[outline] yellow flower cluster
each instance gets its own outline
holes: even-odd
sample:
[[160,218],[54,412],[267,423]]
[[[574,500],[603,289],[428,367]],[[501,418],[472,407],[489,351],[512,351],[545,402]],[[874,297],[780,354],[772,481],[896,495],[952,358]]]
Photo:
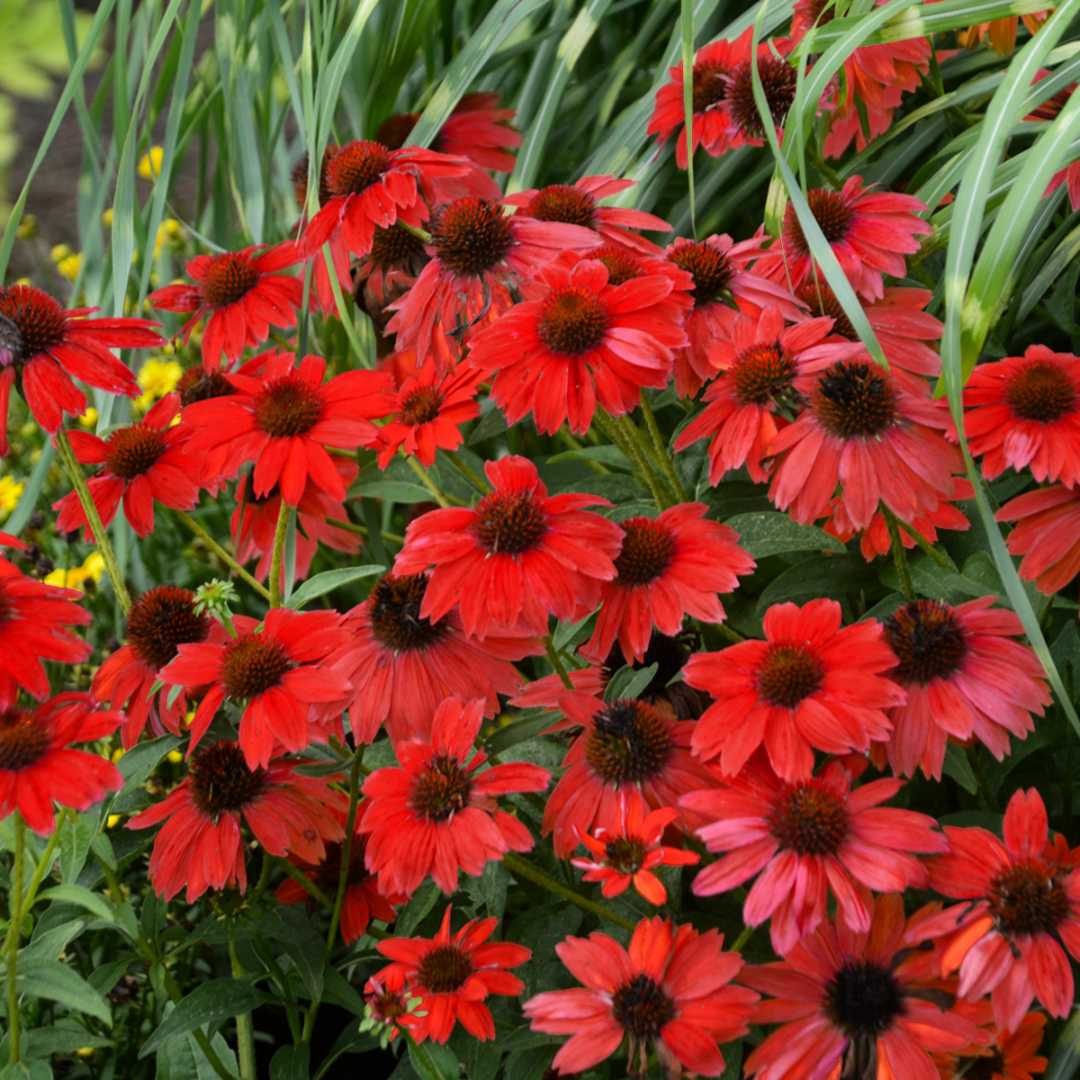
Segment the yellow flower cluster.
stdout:
[[4,519],[14,510],[25,487],[25,483],[15,481],[11,476],[1,476],[0,481],[0,520]]
[[177,361],[160,358],[150,358],[142,366],[136,377],[137,383],[143,391],[142,395],[135,400],[134,404],[137,409],[144,412],[157,400],[174,391],[184,371]]
[[84,592],[83,584],[89,579],[95,583],[99,581],[105,569],[104,558],[97,552],[93,552],[86,559],[80,567],[65,570],[57,569],[52,572],[44,579],[47,584],[69,588]]

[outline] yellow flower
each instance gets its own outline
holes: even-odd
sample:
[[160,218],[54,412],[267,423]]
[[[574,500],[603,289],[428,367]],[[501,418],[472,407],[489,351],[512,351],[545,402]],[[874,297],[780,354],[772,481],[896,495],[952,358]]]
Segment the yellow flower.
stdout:
[[53,246],[50,252],[50,256],[56,264],[72,254],[71,248],[66,244],[58,244]]
[[114,220],[114,213],[111,207],[105,210],[102,215],[102,222],[105,227],[111,228]]
[[67,570],[59,569],[53,571],[44,579],[46,584],[64,587],[84,592],[83,585],[87,580],[99,581],[105,569],[104,559],[98,552],[94,552],[89,555],[81,566]]
[[24,482],[17,482],[9,476],[2,476],[0,480],[0,519],[5,518],[16,506],[25,486]]
[[150,358],[144,363],[136,377],[137,384],[144,392],[135,402],[136,407],[143,411],[147,410],[156,400],[174,391],[183,373],[180,364],[174,360],[165,360]]
[[123,748],[117,748],[112,752],[111,759],[112,763],[115,764],[123,757],[126,752]]
[[167,218],[159,225],[155,239],[154,256],[155,261],[159,256],[162,246],[166,244],[175,249],[181,248],[186,238],[186,233],[180,222],[175,219]]
[[98,411],[93,407],[89,407],[78,419],[79,425],[87,430],[95,429],[99,416]]
[[122,815],[116,814],[110,814],[107,818],[107,827],[111,829],[115,827],[122,819]]
[[73,283],[78,276],[81,268],[82,258],[82,253],[74,253],[59,261],[57,265],[58,271],[66,278]]
[[164,151],[162,147],[156,146],[151,148],[148,154],[143,155],[137,167],[137,174],[141,177],[149,180],[154,179],[160,174]]
[[177,750],[171,750],[166,756],[168,761],[173,764],[180,764],[183,760],[183,754]]

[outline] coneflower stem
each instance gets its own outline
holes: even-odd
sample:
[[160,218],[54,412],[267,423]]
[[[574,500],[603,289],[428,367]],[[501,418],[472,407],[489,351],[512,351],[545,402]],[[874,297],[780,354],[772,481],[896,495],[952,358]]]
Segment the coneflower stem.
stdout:
[[23,916],[23,882],[25,855],[25,821],[17,809],[14,814],[15,840],[14,860],[9,898],[9,913],[10,919],[7,938],[5,942],[7,971],[7,991],[10,1062],[17,1065],[20,1061],[20,1038],[17,979],[17,962],[20,932]]
[[660,431],[652,408],[644,391],[641,392],[641,409],[661,467],[673,489],[679,502],[684,503],[688,501],[688,497],[676,470],[671,452],[666,444]]
[[491,486],[471,469],[459,456],[456,452],[449,450],[444,450],[445,456],[480,493],[484,495],[489,494],[492,490]]
[[635,924],[618,913],[583,896],[555,879],[514,852],[507,851],[503,856],[506,867],[515,875],[527,879],[589,912],[631,931],[635,929]]
[[281,576],[283,559],[291,513],[291,509],[283,498],[281,502],[275,533],[271,562],[269,582],[269,603],[272,608],[281,607]]
[[956,568],[950,562],[946,556],[939,551],[911,525],[898,519],[899,528],[913,539],[918,547],[926,554],[940,567],[949,571],[955,572]]
[[548,634],[544,638],[545,647],[547,658],[567,689],[573,689],[573,683],[553,643],[552,635]]
[[[243,1013],[236,1016],[237,1038],[240,1080],[256,1080],[253,1027],[250,1013]],[[245,972],[237,956],[235,941],[230,940],[229,949],[233,978],[238,979],[242,978]]]
[[898,520],[891,510],[882,503],[881,510],[888,532],[895,563],[900,581],[901,590],[907,600],[913,600],[917,597],[911,576],[906,552],[900,532]]
[[358,741],[358,746],[353,759],[349,782],[349,804],[345,828],[345,835],[341,844],[339,879],[328,932],[326,953],[329,960],[336,937],[345,895],[349,879],[349,866],[352,855],[352,839],[358,811],[364,749],[364,744]]
[[174,509],[173,513],[185,526],[209,547],[211,551],[235,573],[268,602],[271,598],[271,592],[256,579],[192,517],[183,510]]

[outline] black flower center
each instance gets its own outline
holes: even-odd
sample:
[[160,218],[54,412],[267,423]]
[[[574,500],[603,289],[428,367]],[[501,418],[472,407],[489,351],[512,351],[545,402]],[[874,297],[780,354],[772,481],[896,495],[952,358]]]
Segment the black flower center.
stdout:
[[616,248],[610,245],[603,245],[587,253],[586,258],[598,260],[604,264],[608,271],[608,282],[611,286],[616,287],[628,281],[642,276],[643,272],[639,260],[630,252]]
[[852,342],[858,340],[858,335],[835,294],[827,284],[810,279],[797,290],[796,295],[808,305],[814,317],[830,317],[834,319],[832,333]]
[[1077,399],[1076,389],[1072,380],[1063,368],[1053,363],[1036,361],[1024,365],[1010,378],[1006,390],[1006,401],[1016,416],[1022,419],[1043,423],[1053,423],[1076,409]]
[[643,839],[637,836],[621,836],[607,842],[605,846],[605,860],[608,866],[623,874],[634,874],[640,870],[648,853],[648,849]]
[[773,706],[793,709],[807,697],[816,692],[821,687],[825,672],[824,664],[815,651],[808,645],[788,642],[781,642],[769,645],[762,662],[755,673],[758,692],[761,698]]
[[547,532],[546,516],[530,491],[519,491],[512,493],[494,492],[484,497],[476,506],[477,517],[472,529],[479,543],[492,555],[502,553],[518,556],[537,545]]
[[[827,241],[831,245],[838,243],[846,238],[852,222],[852,215],[840,194],[826,189],[812,189],[807,194],[807,201],[812,213]],[[783,229],[786,244],[797,252],[808,255],[810,250],[793,205],[789,203],[785,213]]]
[[0,314],[14,324],[21,340],[13,350],[15,363],[24,362],[41,353],[46,352],[64,340],[67,323],[65,311],[58,301],[41,290],[30,286],[15,285],[5,289],[0,288]]
[[224,253],[213,258],[207,271],[205,280],[202,284],[202,293],[206,302],[217,309],[238,302],[257,284],[259,277],[253,262],[246,253]]
[[563,286],[552,291],[541,304],[537,333],[540,339],[554,352],[572,356],[581,356],[598,346],[604,338],[608,325],[608,312],[595,294],[574,286]]
[[793,850],[799,855],[830,855],[836,853],[848,832],[848,815],[843,799],[816,777],[801,783],[787,786],[772,805],[767,818],[770,829],[782,848]]
[[370,261],[377,266],[385,268],[401,265],[423,257],[425,253],[422,241],[397,223],[386,229],[378,228],[374,231],[371,251],[369,257]]
[[51,740],[50,730],[28,710],[12,707],[0,711],[0,770],[19,771],[32,766],[47,753]]
[[105,468],[114,476],[128,480],[144,474],[153,466],[165,450],[164,432],[141,423],[115,431],[106,441],[105,454]]
[[1070,912],[1070,901],[1060,881],[1058,869],[1039,857],[1018,862],[994,878],[991,885],[989,899],[991,912],[1002,932],[1011,937],[1023,934],[1053,933]]
[[136,655],[148,666],[154,669],[164,668],[177,654],[179,645],[200,642],[206,638],[211,621],[208,615],[196,613],[194,605],[195,597],[189,590],[169,585],[154,588],[139,596],[133,604],[127,618],[127,629],[129,644]]
[[424,957],[418,967],[418,982],[431,993],[452,993],[462,987],[473,972],[474,966],[468,953],[457,945],[441,944],[430,950]]
[[630,586],[647,585],[662,574],[669,567],[674,551],[675,543],[673,534],[657,521],[648,517],[631,518],[622,524],[625,534],[621,551],[615,562],[619,583]]
[[376,132],[376,141],[391,150],[402,149],[420,117],[420,113],[393,114],[381,123]]
[[331,196],[344,196],[361,193],[380,180],[391,164],[388,148],[375,141],[353,141],[342,147],[330,160],[327,167],[327,187]]
[[[301,156],[291,175],[293,181],[295,198],[298,205],[302,208],[306,205],[308,176],[310,158],[308,153],[304,152]],[[327,183],[327,173],[329,162],[340,148],[335,144],[328,144],[324,152],[321,164],[318,184],[320,206],[324,206],[331,196]]]
[[724,100],[727,89],[726,79],[729,73],[727,68],[716,62],[703,62],[694,66],[692,78],[692,113],[701,114]]
[[423,575],[396,577],[386,575],[378,581],[371,591],[368,613],[372,635],[381,645],[394,651],[422,650],[442,639],[448,631],[445,622],[434,623],[419,614],[429,579]]
[[592,229],[595,220],[596,200],[591,194],[571,185],[552,185],[537,192],[532,198],[525,209],[528,215],[540,221],[573,224]]
[[643,1040],[657,1036],[665,1025],[673,1019],[676,1011],[674,1002],[664,990],[654,980],[644,973],[639,973],[614,993],[612,999],[612,1014],[617,1022],[636,1039]]
[[472,787],[472,782],[456,757],[445,755],[436,755],[415,774],[410,797],[410,805],[415,814],[433,822],[444,822],[466,807]]
[[966,635],[950,605],[935,600],[921,599],[906,603],[883,621],[883,638],[898,658],[898,666],[892,677],[901,684],[914,683],[925,686],[936,678],[947,678],[956,671],[967,652]]
[[438,418],[442,401],[441,396],[437,391],[429,387],[418,387],[409,393],[402,402],[399,415],[401,421],[406,424],[417,425],[431,422]]
[[727,256],[709,244],[699,241],[688,241],[677,244],[668,254],[667,259],[691,275],[694,287],[692,294],[695,306],[700,306],[723,299],[734,275],[734,270]]
[[238,812],[259,797],[265,785],[266,772],[261,766],[252,771],[247,765],[243,752],[237,743],[230,741],[220,741],[197,754],[190,764],[189,780],[192,799],[196,806],[216,822],[222,814]]
[[594,718],[594,727],[582,736],[585,740],[585,758],[592,772],[607,784],[613,785],[641,783],[663,771],[673,747],[669,724],[659,712],[640,700],[622,699],[606,705]]
[[253,412],[255,422],[259,429],[273,437],[294,437],[307,433],[322,417],[323,404],[319,390],[306,381],[293,371],[271,381],[254,397]]
[[[759,74],[774,126],[782,125],[794,100],[797,83],[797,73],[794,67],[784,59],[769,54],[757,57]],[[747,60],[737,66],[730,76],[727,88],[726,111],[732,122],[746,135],[761,139],[765,133],[753,94],[752,62]]]
[[851,1039],[875,1039],[884,1034],[904,1011],[904,997],[900,983],[887,969],[869,961],[847,959],[826,988],[825,1011],[834,1024]]
[[202,364],[196,364],[183,373],[175,388],[180,395],[181,405],[185,407],[196,402],[236,394],[236,390],[221,371],[217,370],[208,373]]
[[281,678],[291,667],[285,648],[279,641],[261,634],[241,634],[226,645],[223,653],[221,682],[226,697],[237,702],[249,699],[279,684]]
[[845,361],[832,365],[819,378],[814,405],[817,418],[829,433],[840,439],[877,437],[897,419],[897,404],[893,387],[881,369],[873,363],[858,361]]
[[757,344],[739,355],[730,369],[729,375],[740,403],[764,406],[791,391],[791,382],[797,370],[795,361],[783,348],[780,341],[767,344]]
[[[325,856],[312,875],[314,882],[322,891],[330,896],[334,896],[340,882],[342,845],[339,841],[325,843]],[[347,875],[347,887],[361,886],[372,877],[365,867],[366,838],[362,837],[354,837],[350,850],[349,865]]]
[[432,221],[430,230],[436,253],[444,265],[457,277],[476,276],[495,269],[509,252],[514,239],[510,220],[496,202],[476,197],[463,197],[446,204]]

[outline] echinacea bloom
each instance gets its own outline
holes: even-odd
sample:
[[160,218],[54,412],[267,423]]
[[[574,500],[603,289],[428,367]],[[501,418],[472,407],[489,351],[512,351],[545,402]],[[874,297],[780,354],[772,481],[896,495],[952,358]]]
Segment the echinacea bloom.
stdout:
[[698,874],[692,887],[695,895],[710,896],[729,891],[758,875],[744,902],[743,919],[753,927],[769,919],[773,949],[782,956],[826,919],[829,893],[836,897],[837,915],[852,931],[869,932],[872,911],[860,886],[882,892],[928,887],[927,869],[915,854],[945,851],[945,837],[933,831],[937,821],[925,814],[878,805],[897,794],[904,784],[898,779],[879,779],[852,790],[853,775],[841,761],[833,760],[817,775],[791,784],[778,778],[759,751],[738,775],[716,790],[692,792],[682,798],[682,805],[706,815],[710,823],[697,831],[709,851],[726,853]]
[[602,894],[607,897],[619,896],[631,886],[650,903],[658,906],[666,903],[667,895],[664,885],[652,870],[662,865],[682,866],[697,864],[701,857],[694,852],[661,844],[665,829],[679,817],[678,809],[667,807],[647,812],[642,800],[621,795],[620,802],[622,821],[620,827],[614,830],[598,829],[593,833],[579,831],[579,840],[592,857],[571,859],[572,865],[584,871],[583,882],[602,882]]
[[1018,572],[1024,580],[1033,581],[1041,592],[1051,594],[1063,588],[1080,572],[1080,489],[1069,488],[1062,484],[1055,484],[1025,493],[1009,501],[995,514],[996,520],[1016,523],[1006,541],[1010,554],[1023,556]]
[[625,533],[621,552],[615,561],[617,576],[602,586],[601,605],[594,634],[587,648],[592,653],[606,657],[617,637],[625,658],[640,659],[648,647],[654,625],[662,634],[673,636],[680,632],[685,614],[708,623],[721,623],[726,616],[718,594],[733,592],[740,577],[750,573],[757,564],[738,544],[739,536],[731,527],[704,519],[709,507],[699,503],[685,503],[669,508],[654,518],[645,516],[627,519],[620,523]]
[[390,983],[392,978],[403,976],[409,993],[422,999],[415,1012],[416,1022],[407,1026],[417,1043],[429,1038],[445,1044],[457,1022],[478,1039],[484,1041],[495,1037],[494,1019],[484,1001],[489,995],[518,996],[524,989],[524,983],[506,969],[517,967],[531,958],[531,950],[513,943],[488,941],[498,925],[498,919],[471,920],[454,933],[450,930],[452,906],[447,906],[439,931],[431,938],[393,938],[376,943],[377,950],[393,962],[375,976]]
[[198,321],[206,319],[201,341],[201,352],[205,366],[211,370],[222,367],[222,355],[230,362],[238,361],[245,347],[255,347],[267,340],[271,327],[288,329],[296,326],[297,311],[303,303],[303,285],[298,277],[282,272],[302,261],[304,254],[294,241],[288,240],[268,249],[256,247],[214,255],[199,255],[187,262],[186,273],[196,284],[172,284],[159,289],[149,295],[148,302],[160,310],[193,314],[182,330],[185,345]]
[[725,78],[724,110],[728,123],[727,150],[735,150],[745,146],[764,146],[765,128],[754,96],[753,73],[755,66],[768,107],[770,118],[778,139],[782,139],[784,122],[796,95],[798,80],[798,70],[786,57],[791,52],[791,39],[776,37],[758,43],[756,57],[747,56],[739,62]]
[[989,595],[953,607],[942,601],[919,599],[908,602],[883,621],[883,639],[895,654],[898,667],[889,676],[906,690],[906,701],[889,711],[894,730],[876,756],[887,759],[895,774],[911,777],[920,766],[926,776],[940,780],[948,739],[964,743],[975,737],[1000,761],[1009,751],[1009,734],[1023,740],[1034,727],[1031,713],[1041,716],[1050,699],[1042,666],[1031,647],[1013,639],[1024,634],[1022,623],[1014,612],[990,607],[997,598]]
[[541,641],[532,637],[489,635],[482,642],[465,634],[456,608],[435,622],[421,614],[428,583],[426,575],[396,576],[387,574],[376,582],[367,598],[344,617],[342,642],[325,662],[350,682],[353,688],[345,699],[326,706],[324,712],[338,714],[349,708],[354,738],[370,744],[384,722],[393,743],[412,737],[430,740],[432,718],[445,698],[455,696],[467,701],[482,699],[484,717],[493,717],[499,709],[499,696],[517,693],[523,681],[511,662],[544,650]]
[[246,462],[255,461],[251,487],[256,496],[264,496],[277,484],[288,506],[297,506],[309,480],[336,501],[345,500],[345,484],[326,447],[352,449],[376,440],[377,430],[370,420],[386,415],[391,405],[392,381],[387,373],[359,370],[342,372],[323,383],[327,362],[319,356],[306,355],[297,367],[291,353],[274,353],[266,361],[262,376],[237,373],[226,376],[236,390],[233,395],[196,402],[184,410],[183,426],[196,429],[187,448],[193,453],[207,453],[220,477],[231,477]]
[[451,507],[432,511],[408,524],[405,544],[395,561],[394,576],[409,576],[433,567],[419,614],[436,622],[458,604],[465,633],[482,638],[491,633],[514,631],[541,636],[547,633],[549,612],[564,621],[578,619],[598,606],[600,582],[616,577],[614,559],[618,554],[624,530],[609,520],[584,508],[611,504],[597,496],[572,492],[549,497],[533,463],[524,457],[508,456],[485,464],[486,477],[494,489],[472,509]]
[[179,645],[212,640],[218,643],[224,642],[225,629],[195,608],[195,593],[169,584],[151,589],[135,598],[127,617],[127,644],[116,650],[103,662],[94,675],[91,691],[98,702],[108,702],[113,709],[125,709],[127,719],[120,730],[125,751],[136,744],[149,718],[155,735],[163,734],[165,729],[179,735],[187,709],[186,693],[183,689],[173,698],[168,694],[159,694],[159,672],[177,656]]
[[989,480],[994,480],[1010,466],[1018,472],[1027,468],[1037,481],[1061,482],[1071,488],[1080,482],[1080,358],[1068,353],[1057,353],[1041,345],[1030,345],[1022,357],[1008,357],[998,362],[977,365],[964,388],[964,425],[973,457],[982,456],[982,473]]
[[67,627],[88,625],[92,620],[90,613],[73,602],[82,596],[77,590],[53,586],[25,575],[6,559],[0,561],[0,702],[13,702],[20,687],[33,697],[41,699],[49,694],[49,681],[44,668],[44,660],[71,664],[84,662],[91,655],[92,647],[75,636]]
[[14,697],[0,701],[0,820],[19,810],[31,830],[44,836],[54,830],[53,801],[83,812],[102,799],[107,791],[118,791],[123,785],[123,778],[116,767],[99,754],[70,748],[70,743],[95,741],[110,735],[123,719],[119,712],[99,710],[89,693],[65,692],[32,709],[20,706]]
[[442,890],[450,895],[457,890],[459,870],[471,875],[480,875],[487,861],[501,860],[506,851],[529,851],[535,842],[526,825],[498,806],[497,797],[513,792],[546,790],[551,774],[540,766],[524,763],[500,764],[477,773],[488,757],[472,750],[483,721],[483,701],[477,700],[464,705],[459,698],[447,698],[439,707],[432,721],[430,741],[400,740],[394,748],[401,766],[377,769],[365,779],[363,790],[370,803],[360,828],[367,838],[366,860],[369,870],[377,874],[384,890],[410,896],[429,873]]
[[[358,806],[350,848],[340,919],[341,934],[345,944],[351,944],[364,935],[371,920],[377,919],[390,924],[395,918],[394,903],[404,903],[404,896],[383,893],[376,878],[365,866],[365,839],[359,827],[369,803],[362,799]],[[330,899],[336,898],[341,879],[343,843],[340,839],[326,842],[324,856],[317,862],[312,862],[292,853],[289,860]],[[275,899],[284,904],[306,902],[309,912],[314,909],[314,900],[302,885],[288,877],[275,891]],[[340,823],[343,837],[347,823],[347,814],[339,808],[332,808],[331,813]]]
[[637,235],[633,230],[670,232],[670,224],[651,214],[630,208],[600,206],[599,201],[634,186],[635,181],[605,175],[582,178],[571,185],[552,185],[539,190],[532,189],[515,193],[504,198],[504,204],[518,208],[518,214],[538,220],[573,224],[594,230],[601,238],[601,243],[647,255],[659,255],[657,246]]
[[303,761],[276,760],[251,769],[238,743],[220,740],[193,756],[187,777],[161,802],[133,817],[126,826],[137,830],[165,822],[155,839],[149,869],[155,891],[168,901],[186,886],[189,904],[209,889],[219,890],[231,885],[244,893],[247,883],[242,823],[247,825],[268,856],[293,855],[313,865],[324,859],[327,843],[343,839],[340,811],[346,806],[344,796],[330,787],[327,780],[304,776],[294,771]]
[[177,383],[175,390],[179,395],[182,409],[196,402],[235,394],[235,389],[219,368],[209,369],[200,363],[192,366],[184,371]]
[[433,363],[428,363],[406,379],[397,390],[395,403],[388,409],[389,421],[378,430],[379,467],[385,469],[400,447],[406,456],[414,456],[426,468],[432,467],[438,449],[457,450],[463,441],[459,426],[477,416],[481,410],[476,398],[479,385],[487,379],[488,372],[463,368],[441,376]]
[[[114,520],[122,498],[125,518],[137,535],[144,538],[154,530],[154,501],[172,509],[189,510],[198,504],[199,488],[193,475],[197,470],[184,446],[191,430],[171,424],[180,412],[180,395],[171,393],[159,400],[140,421],[114,430],[104,439],[88,432],[72,430],[68,434],[75,456],[82,463],[101,467],[87,479],[87,486],[105,528]],[[93,537],[78,493],[73,491],[52,505],[58,512],[56,528],[64,534],[83,528],[86,541],[93,542]]]
[[719,1077],[726,1066],[718,1046],[748,1033],[747,1022],[759,995],[742,987],[730,985],[744,965],[739,953],[723,951],[723,936],[713,929],[700,933],[689,925],[676,926],[657,916],[638,923],[627,949],[604,933],[594,932],[588,939],[570,937],[554,947],[560,959],[583,988],[542,992],[524,1003],[523,1010],[534,1031],[573,1036],[554,1057],[553,1068],[560,1074],[584,1073],[614,1054],[626,1038],[628,1042],[628,1074],[645,1076],[651,1044],[666,1075],[677,1078],[685,1070],[708,1077]]
[[745,1071],[759,1080],[819,1080],[840,1075],[841,1068],[862,1068],[865,1080],[940,1080],[930,1053],[959,1051],[977,1038],[975,1024],[955,1011],[943,1011],[923,996],[921,951],[909,948],[908,934],[924,913],[917,913],[905,924],[903,899],[892,892],[875,899],[869,932],[854,932],[842,922],[823,925],[793,946],[782,962],[744,968],[739,981],[773,998],[759,1003],[753,1017],[759,1023],[780,1022],[784,1025],[768,1036],[746,1059]]
[[75,417],[85,413],[88,400],[72,379],[115,394],[137,397],[141,392],[133,373],[108,349],[151,347],[163,344],[156,324],[137,318],[88,318],[97,308],[64,309],[52,296],[30,285],[0,286],[0,315],[13,325],[18,337],[14,344],[0,347],[0,457],[8,453],[7,422],[10,393],[16,382],[34,419],[51,435],[61,426],[64,412]]
[[432,257],[406,295],[390,306],[395,313],[385,330],[396,335],[396,350],[415,349],[421,366],[433,358],[439,371],[452,369],[469,339],[513,307],[523,279],[533,278],[540,267],[564,251],[594,248],[601,240],[596,232],[577,225],[542,221],[519,215],[508,216],[498,201],[465,195],[439,207],[430,225]]
[[268,765],[277,745],[292,753],[301,751],[310,741],[308,720],[314,704],[339,700],[351,686],[347,680],[321,663],[342,639],[341,616],[333,611],[296,612],[286,608],[274,608],[262,622],[240,614],[232,618],[235,634],[221,640],[179,644],[177,657],[160,671],[160,679],[169,686],[208,687],[192,720],[189,754],[204,736],[221,704],[227,700],[243,706],[238,739],[250,769]]
[[834,754],[868,750],[870,742],[886,739],[891,727],[884,710],[904,702],[904,692],[886,676],[896,659],[882,639],[882,626],[872,619],[841,628],[841,606],[834,600],[817,599],[800,608],[793,603],[771,605],[763,619],[766,641],[744,641],[715,653],[696,653],[685,666],[686,681],[713,696],[714,702],[694,728],[693,751],[707,761],[717,759],[725,776],[737,775],[758,746],[764,744],[772,767],[784,781],[808,780],[814,767],[813,748]]
[[1041,796],[1035,788],[1015,791],[1006,809],[1003,828],[1004,843],[984,828],[944,827],[950,850],[929,863],[932,888],[944,895],[970,902],[944,911],[933,923],[939,934],[944,928],[953,931],[940,944],[943,975],[960,968],[959,994],[973,1000],[990,993],[995,1022],[1000,1029],[1015,1031],[1036,997],[1052,1016],[1064,1017],[1073,1006],[1074,982],[1067,953],[1080,960],[1080,869],[1066,869],[1044,858],[1048,839],[1048,820]]
[[[920,215],[928,209],[921,201],[910,195],[864,188],[861,176],[851,176],[840,192],[822,188],[809,190],[806,195],[811,212],[855,291],[868,300],[880,299],[884,292],[882,274],[902,278],[907,273],[905,256],[919,250],[918,236],[929,235],[932,227]],[[781,236],[755,265],[755,273],[796,290],[816,274],[819,279],[825,276],[814,261],[793,205],[789,203],[785,213]]]
[[767,480],[773,463],[765,461],[765,451],[786,419],[777,413],[795,411],[816,385],[815,373],[832,362],[851,355],[862,348],[830,340],[833,319],[815,318],[786,327],[780,307],[765,306],[758,318],[740,314],[735,316],[728,336],[712,339],[709,357],[721,374],[706,389],[703,409],[679,435],[673,447],[680,452],[702,438],[709,437],[709,482],[715,487],[727,472],[746,465],[751,479],[760,484]]
[[[546,801],[542,822],[542,836],[552,835],[556,858],[567,858],[575,851],[581,834],[601,829],[614,834],[623,826],[621,806],[627,799],[643,801],[649,809],[678,808],[680,797],[693,789],[715,786],[715,777],[689,753],[691,738],[696,724],[692,721],[673,721],[658,709],[639,699],[619,699],[607,703],[581,691],[566,691],[558,702],[568,721],[584,729],[571,746],[563,763],[567,769]],[[680,811],[677,824],[684,829],[695,828],[705,820],[692,811]]]
[[422,240],[399,223],[387,228],[376,228],[370,252],[350,267],[352,291],[358,303],[362,297],[364,307],[381,335],[392,316],[385,309],[405,294],[430,259]]
[[963,1076],[976,1080],[1033,1080],[1034,1076],[1046,1071],[1048,1059],[1038,1053],[1044,1038],[1047,1019],[1045,1014],[1033,1011],[1028,1013],[1014,1032],[998,1031],[992,1017],[992,1008],[985,998],[973,1003],[958,1002],[956,1011],[964,1011],[983,1029],[991,1033],[992,1041],[987,1045],[973,1044],[954,1055],[943,1055],[936,1060],[942,1080],[959,1080]]
[[668,275],[634,278],[614,287],[609,284],[607,268],[598,260],[584,258],[572,264],[560,259],[541,268],[535,280],[537,299],[519,303],[472,339],[469,361],[472,366],[496,372],[491,395],[513,425],[532,410],[538,430],[553,435],[567,420],[572,431],[583,433],[590,427],[598,405],[614,416],[631,412],[640,403],[641,387],[661,388],[668,383],[674,360],[673,350],[686,344],[681,307],[664,302],[674,287]]
[[378,974],[369,978],[364,987],[364,998],[366,1010],[388,1041],[396,1039],[400,1027],[412,1032],[421,1018],[414,1014],[421,1000],[407,991],[405,977],[399,965],[392,965]]
[[1021,17],[1030,34],[1035,35],[1051,14],[1051,10],[1027,13],[1019,17],[1015,15],[974,25],[958,31],[956,35],[958,44],[969,49],[976,49],[982,42],[988,45],[1000,56],[1010,56],[1015,48],[1019,20]]
[[960,453],[945,440],[943,430],[949,422],[944,402],[932,400],[926,384],[888,372],[865,357],[838,362],[819,374],[804,412],[774,437],[765,453],[777,458],[768,497],[780,510],[789,510],[794,520],[808,524],[828,512],[839,483],[843,489],[834,509],[838,529],[866,529],[882,502],[902,521],[909,522],[937,508],[940,499],[956,497],[955,474],[962,472]]

